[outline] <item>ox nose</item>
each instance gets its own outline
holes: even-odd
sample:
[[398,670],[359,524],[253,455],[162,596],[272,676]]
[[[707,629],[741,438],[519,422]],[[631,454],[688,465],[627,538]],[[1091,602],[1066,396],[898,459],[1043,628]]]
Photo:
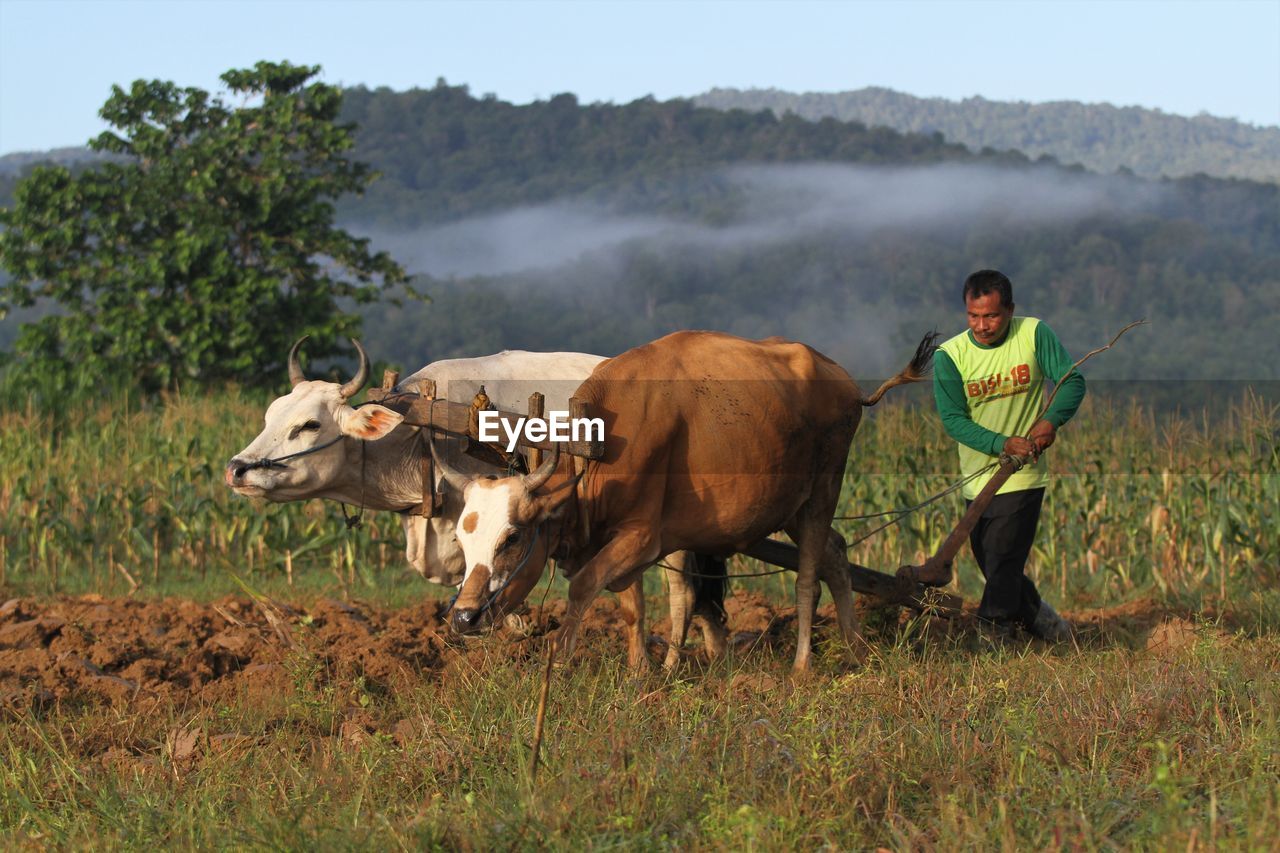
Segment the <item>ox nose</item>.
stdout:
[[234,457],[227,465],[224,475],[224,479],[227,485],[239,485],[243,483],[246,474],[248,470],[248,463],[243,460]]
[[452,619],[454,630],[460,634],[464,634],[473,632],[479,628],[481,613],[478,609],[472,608],[465,609],[455,609]]

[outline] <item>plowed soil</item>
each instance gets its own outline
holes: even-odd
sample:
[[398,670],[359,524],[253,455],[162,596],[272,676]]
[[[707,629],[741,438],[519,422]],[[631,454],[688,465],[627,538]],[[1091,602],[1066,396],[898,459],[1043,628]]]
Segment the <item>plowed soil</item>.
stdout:
[[[298,676],[286,665],[292,652],[301,649],[321,665],[317,677],[339,680],[360,679],[389,690],[424,679],[446,678],[457,665],[472,667],[489,654],[532,656],[540,646],[536,639],[558,625],[565,601],[547,601],[486,636],[463,642],[452,636],[445,622],[443,602],[431,601],[388,611],[357,603],[322,598],[305,606],[231,596],[209,604],[173,599],[150,600],[112,599],[91,595],[49,600],[11,599],[0,605],[0,707],[27,709],[68,702],[145,704],[178,700],[206,700],[288,688]],[[1149,602],[1138,602],[1111,609],[1072,614],[1080,645],[1118,645],[1155,651],[1185,645],[1197,638],[1197,625]],[[784,664],[794,651],[794,609],[752,593],[738,593],[726,601],[732,641],[736,654]],[[615,601],[606,597],[596,603],[584,624],[578,655],[621,654],[624,624]],[[947,641],[973,645],[985,636],[970,610],[956,620],[929,619],[909,630],[923,642]],[[864,612],[865,631],[873,645],[907,629],[909,615],[895,609]],[[651,653],[661,653],[669,623],[650,610]],[[829,606],[819,610],[819,630],[830,630],[834,618]],[[695,647],[688,655],[695,662],[701,655]],[[1023,638],[1005,638],[1003,642],[1028,642]]]

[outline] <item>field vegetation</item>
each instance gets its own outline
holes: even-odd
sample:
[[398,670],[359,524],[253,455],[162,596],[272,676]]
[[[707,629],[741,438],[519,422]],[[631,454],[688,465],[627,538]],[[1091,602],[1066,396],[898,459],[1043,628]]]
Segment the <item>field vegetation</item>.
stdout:
[[[829,640],[810,681],[790,682],[791,576],[734,581],[729,609],[736,642],[729,660],[708,667],[696,650],[677,674],[627,674],[612,601],[601,601],[575,664],[555,672],[542,763],[535,779],[528,769],[543,631],[562,609],[560,581],[534,593],[524,623],[465,646],[448,641],[438,615],[446,595],[405,568],[398,518],[385,512],[346,532],[333,504],[262,505],[234,496],[222,483],[222,465],[256,433],[267,398],[235,389],[209,395],[87,400],[53,414],[12,403],[0,417],[0,777],[0,842],[8,846],[520,847],[584,843],[596,846],[812,847],[1269,847],[1280,818],[1280,643],[1279,414],[1252,396],[1221,410],[1188,417],[1089,401],[1051,452],[1056,473],[1031,570],[1044,593],[1078,622],[1078,643],[1057,648],[985,634],[968,615],[952,623],[871,609],[865,621],[874,652],[866,666],[848,670]],[[915,504],[955,480],[953,450],[931,410],[898,405],[871,414],[854,445],[841,514],[855,515]],[[889,571],[934,549],[960,514],[954,494],[852,548],[855,561]],[[660,572],[648,574],[654,634],[665,612]],[[975,601],[978,571],[965,554],[958,589]],[[840,522],[851,543],[881,520]]]

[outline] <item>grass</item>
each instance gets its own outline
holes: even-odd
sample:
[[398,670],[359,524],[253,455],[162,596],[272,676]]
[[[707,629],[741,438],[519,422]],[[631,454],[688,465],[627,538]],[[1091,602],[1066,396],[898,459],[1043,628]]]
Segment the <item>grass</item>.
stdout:
[[[1147,600],[1196,622],[1190,642],[1151,652],[1139,636],[1056,650],[888,631],[868,666],[849,673],[823,661],[815,679],[792,685],[785,655],[741,655],[702,672],[634,677],[622,669],[621,643],[613,639],[555,677],[541,769],[535,783],[527,770],[540,666],[494,642],[396,692],[330,676],[305,644],[287,658],[288,685],[274,692],[110,706],[87,702],[0,712],[0,843],[7,847],[527,848],[539,846],[777,848],[1270,848],[1280,819],[1280,528],[1273,522],[1280,499],[1280,422],[1276,410],[1248,397],[1212,421],[1088,403],[1051,452],[1055,471],[1030,572],[1048,598],[1070,611]],[[89,593],[214,599],[241,592],[232,575],[276,598],[357,597],[390,607],[444,594],[404,568],[399,522],[392,514],[370,514],[363,529],[347,533],[333,505],[262,505],[233,496],[221,483],[222,465],[255,434],[267,399],[233,391],[153,402],[101,401],[58,420],[29,408],[0,412],[0,598]],[[842,515],[913,504],[955,479],[954,450],[931,413],[891,407],[870,415],[854,446]],[[952,496],[853,549],[856,562],[889,570],[931,552],[958,518],[960,501]],[[789,600],[789,577],[736,582],[735,586]],[[980,587],[966,554],[958,586],[972,601]]]
[[[787,848],[802,846],[926,848],[1195,847],[1266,849],[1280,820],[1280,681],[1280,645],[1274,636],[1244,644],[1203,627],[1193,644],[1159,655],[1119,647],[1055,653],[1026,648],[972,648],[948,642],[891,644],[865,669],[793,687],[785,679],[783,661],[735,660],[691,678],[633,677],[622,669],[618,653],[593,657],[558,676],[552,694],[543,767],[535,782],[527,772],[539,668],[498,652],[443,679],[353,705],[349,691],[314,687],[304,658],[296,663],[296,685],[274,697],[146,711],[70,709],[7,721],[0,735],[0,825],[9,841],[80,847],[460,848],[568,846]],[[190,754],[174,749],[176,730],[193,735]]]

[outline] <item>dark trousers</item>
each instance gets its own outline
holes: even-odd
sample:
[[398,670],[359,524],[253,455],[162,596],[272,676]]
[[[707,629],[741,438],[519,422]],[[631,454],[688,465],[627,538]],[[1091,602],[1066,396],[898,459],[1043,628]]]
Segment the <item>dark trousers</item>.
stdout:
[[978,613],[979,618],[1002,623],[1014,622],[1030,628],[1040,608],[1040,597],[1033,583],[1023,573],[1034,541],[1045,489],[1039,488],[996,495],[970,535],[971,548],[987,582]]

